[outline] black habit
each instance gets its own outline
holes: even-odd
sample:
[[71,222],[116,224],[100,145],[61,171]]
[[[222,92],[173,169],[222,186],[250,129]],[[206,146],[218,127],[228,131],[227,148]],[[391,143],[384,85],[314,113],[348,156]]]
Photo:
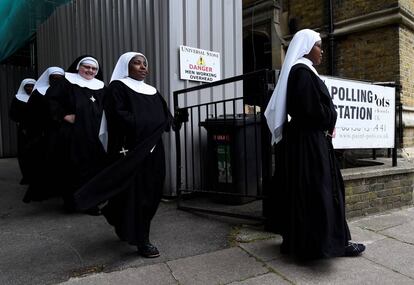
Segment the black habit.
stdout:
[[27,103],[20,100],[14,97],[10,106],[9,113],[10,119],[17,123],[17,156],[19,165],[22,175],[22,183],[26,184],[30,179],[30,171],[29,160],[30,152],[28,148],[28,134],[27,125],[30,120],[27,110]]
[[276,229],[283,237],[282,252],[292,254],[300,258],[315,258],[339,256],[343,256],[345,248],[351,238],[345,217],[344,194],[344,183],[335,156],[330,136],[335,126],[337,114],[326,86],[321,80],[310,68],[303,64],[297,64],[292,67],[289,75],[287,89],[287,113],[291,116],[291,120],[285,124],[282,141],[276,147],[276,169],[274,179],[274,184],[277,190],[273,195],[275,202],[278,206],[273,217]]
[[[48,147],[47,154],[49,166],[48,169],[55,168],[52,182],[57,182],[55,190],[59,189],[60,195],[62,195],[67,206],[71,206],[72,200],[72,194],[101,170],[105,164],[106,154],[103,146],[99,139],[99,133],[103,111],[103,101],[106,88],[94,90],[74,84],[64,78],[53,86],[49,88],[45,95],[48,105],[51,120],[48,135]],[[70,123],[64,120],[64,116],[70,114],[75,114],[75,123]],[[54,141],[55,145],[51,145]]]
[[49,110],[47,99],[45,95],[40,94],[38,90],[34,90],[28,101],[28,113],[31,119],[28,123],[28,131],[30,154],[30,181],[29,186],[23,199],[24,202],[37,201],[41,201],[61,194],[57,189],[60,171],[57,162],[59,154],[57,151],[58,146],[57,135],[57,124],[52,122]]
[[108,222],[113,225],[118,236],[122,240],[134,245],[149,242],[150,223],[157,209],[161,199],[165,176],[165,157],[162,139],[162,133],[169,130],[171,119],[171,115],[163,98],[158,92],[154,95],[139,94],[120,81],[113,81],[109,86],[109,90],[105,103],[105,111],[107,116],[109,141],[108,146],[108,151],[112,164],[79,190],[75,195],[75,202],[81,210],[90,208],[109,199],[107,204],[102,211]]

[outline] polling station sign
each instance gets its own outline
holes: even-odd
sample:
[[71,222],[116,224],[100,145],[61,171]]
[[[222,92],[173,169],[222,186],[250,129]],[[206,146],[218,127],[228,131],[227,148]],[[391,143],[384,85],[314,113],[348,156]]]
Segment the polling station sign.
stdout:
[[395,88],[376,85],[370,83],[358,81],[341,79],[325,76],[321,76],[329,91],[338,115],[336,126],[336,136],[333,140],[333,144],[336,149],[367,148],[394,148],[395,119]]
[[221,79],[220,66],[220,53],[196,48],[181,45],[179,49],[180,51],[180,79],[187,80],[206,82],[213,82]]

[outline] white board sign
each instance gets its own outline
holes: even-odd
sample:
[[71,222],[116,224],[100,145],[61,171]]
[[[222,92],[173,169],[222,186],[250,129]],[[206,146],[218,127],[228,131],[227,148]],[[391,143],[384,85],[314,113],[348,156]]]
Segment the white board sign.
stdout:
[[180,79],[187,80],[206,82],[213,82],[221,79],[220,66],[220,53],[196,48],[180,45]]
[[364,82],[334,78],[332,77],[320,76],[327,86],[336,109],[338,115],[336,126],[336,136],[333,140],[334,147],[338,149],[363,148],[394,148],[395,119],[395,88],[389,87],[385,87]]

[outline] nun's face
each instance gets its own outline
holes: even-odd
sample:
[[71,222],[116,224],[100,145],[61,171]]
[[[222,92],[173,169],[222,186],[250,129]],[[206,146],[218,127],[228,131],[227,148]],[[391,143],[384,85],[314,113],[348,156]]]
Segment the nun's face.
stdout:
[[314,66],[321,64],[322,60],[323,51],[322,49],[322,45],[321,41],[319,41],[315,43],[311,50],[305,57],[312,61],[313,65],[316,65]]
[[25,92],[29,95],[30,95],[33,89],[34,85],[35,84],[25,84],[24,87]]
[[78,72],[80,76],[88,80],[92,80],[96,75],[98,70],[97,67],[90,64],[86,64],[86,63],[84,64],[80,64]]
[[50,86],[54,86],[56,83],[57,82],[64,77],[63,75],[59,74],[53,74],[49,75],[49,84]]
[[145,78],[148,74],[148,69],[146,60],[143,56],[137,55],[131,59],[128,65],[128,67],[129,77],[133,78],[133,79],[141,81],[145,79]]

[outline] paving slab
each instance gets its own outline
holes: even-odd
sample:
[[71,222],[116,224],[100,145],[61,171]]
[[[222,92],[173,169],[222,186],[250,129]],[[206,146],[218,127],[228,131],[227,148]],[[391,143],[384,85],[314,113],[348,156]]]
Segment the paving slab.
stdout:
[[262,261],[268,261],[273,259],[278,258],[281,256],[280,251],[280,246],[282,242],[282,238],[283,237],[279,236],[268,240],[259,241],[248,243],[240,243],[239,246],[255,257]]
[[235,236],[235,240],[238,242],[245,243],[260,240],[264,240],[274,238],[277,236],[276,234],[264,231],[263,226],[263,225],[258,226],[250,225],[242,225],[238,227],[237,228],[237,232]]
[[237,282],[233,282],[228,285],[276,285],[274,284],[283,285],[290,285],[291,283],[280,276],[274,273],[268,273],[263,275],[247,279],[247,280]]
[[414,245],[414,220],[413,222],[407,223],[382,231],[378,232],[384,235],[388,236],[403,242],[409,243],[413,245]]
[[[401,214],[406,215],[412,218],[413,220],[414,218],[414,207],[409,207],[411,208],[406,208],[401,211]],[[414,193],[413,194],[414,196]]]
[[371,284],[375,285],[380,284],[413,284],[414,280],[406,276],[402,275],[362,257],[348,258],[337,258],[315,261],[304,264],[299,264],[288,258],[282,258],[273,260],[266,263],[279,274],[289,280],[296,285],[305,284],[309,285],[314,284],[336,284],[340,285]]
[[241,281],[253,276],[261,275],[268,272],[268,269],[261,263],[241,249],[237,247],[231,248],[192,257],[185,258],[167,262],[174,276],[178,281],[180,285],[204,285],[225,284],[236,281]]
[[351,233],[352,241],[360,243],[367,245],[371,244],[379,240],[385,239],[386,237],[385,236],[375,232],[371,230],[369,230],[355,226],[351,224],[349,224],[350,231]]
[[[82,261],[77,251],[68,244],[63,244],[60,240],[51,239],[46,236],[34,233],[30,234],[11,232],[0,232],[1,245],[0,250],[0,284],[31,284],[42,283],[42,275],[49,273],[49,278],[57,277],[56,271],[61,271],[69,267],[77,267]],[[28,270],[33,273],[31,275],[27,274]]]
[[411,278],[414,285],[414,245],[407,244],[390,238],[386,238],[388,239],[381,240],[371,244],[369,249],[364,253],[364,257],[393,270]]
[[379,231],[383,230],[403,224],[411,221],[413,219],[406,215],[402,215],[396,211],[391,213],[377,215],[364,218],[350,223],[351,225],[372,230],[375,231]]
[[167,265],[162,263],[160,264],[150,265],[137,268],[130,268],[119,272],[107,273],[102,273],[82,278],[73,278],[66,282],[59,284],[64,285],[111,285],[115,284],[120,285],[132,285],[130,284],[139,285],[177,285],[178,283],[173,277]]

